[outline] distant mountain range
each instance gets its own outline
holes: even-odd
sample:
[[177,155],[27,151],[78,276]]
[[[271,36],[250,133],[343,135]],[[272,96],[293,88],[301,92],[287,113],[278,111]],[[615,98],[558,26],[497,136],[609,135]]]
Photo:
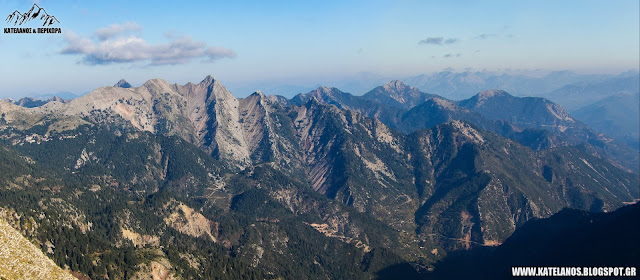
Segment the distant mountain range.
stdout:
[[602,99],[616,95],[621,93],[626,94],[634,94],[640,92],[640,74],[625,73],[620,75],[599,81],[587,81],[566,85],[561,88],[555,90],[547,93],[543,96],[560,104],[568,110],[573,112],[580,108],[594,103]]
[[[332,86],[357,96],[365,94],[371,89],[390,80],[398,79],[409,85],[417,88],[421,91],[432,94],[436,94],[451,100],[460,100],[469,98],[481,91],[495,89],[500,89],[510,93],[515,96],[528,96],[543,97],[560,105],[570,112],[609,96],[622,92],[633,93],[638,92],[640,75],[636,70],[614,75],[577,74],[569,71],[556,71],[540,76],[479,71],[471,71],[459,72],[443,71],[430,74],[424,74],[408,78],[398,77],[387,77],[370,73],[360,73],[350,77],[339,79],[328,79],[322,84]],[[246,95],[258,89],[270,94],[292,97],[299,93],[308,92],[320,86],[316,83],[283,81],[274,80],[257,83],[246,83],[232,84],[231,89],[242,96]]]
[[581,108],[572,113],[577,119],[582,121],[598,131],[606,135],[625,142],[630,146],[638,150],[640,145],[640,108],[640,93],[636,92],[635,94],[626,92],[622,92],[603,99]]
[[552,101],[539,97],[516,97],[503,90],[484,90],[458,102],[394,80],[357,97],[333,87],[322,87],[288,98],[256,92],[244,98],[235,98],[220,81],[208,75],[200,83],[172,84],[157,78],[133,88],[124,80],[67,102],[50,102],[30,109],[0,100],[0,209],[12,209],[11,221],[60,266],[91,278],[123,279],[131,275],[143,278],[153,273],[188,278],[293,278],[365,279],[400,276],[416,278],[452,252],[505,244],[512,234],[536,219],[551,217],[566,207],[595,212],[611,212],[640,198],[637,151],[591,129]]
[[521,75],[513,75],[504,73],[478,72],[472,72],[468,71],[459,73],[446,71],[425,75],[425,74],[410,78],[404,80],[405,82],[426,92],[436,93],[451,99],[457,100],[469,98],[474,94],[481,91],[491,89],[501,89],[512,93],[519,96],[538,96],[566,85],[578,82],[599,80],[605,78],[605,76],[597,75],[580,75],[567,71],[562,71],[552,72],[541,77],[536,77]]
[[429,75],[421,75],[403,80],[408,84],[416,87],[423,91],[441,95],[450,99],[457,100],[465,99],[480,91],[492,89],[501,89],[518,96],[534,96],[546,98],[559,104],[568,110],[572,111],[603,98],[622,92],[633,93],[638,92],[640,81],[638,72],[627,72],[616,76],[608,75],[581,75],[566,71],[559,71],[550,73],[541,77],[535,77],[520,75],[498,74],[483,72],[464,72],[460,73],[448,72],[440,72]]
[[34,97],[24,97],[18,100],[14,100],[10,98],[4,100],[4,101],[15,104],[16,105],[27,108],[33,108],[42,106],[50,102],[59,102],[63,103],[67,101],[57,96],[55,96],[45,100],[33,98]]
[[38,107],[53,101],[62,102],[66,102],[78,97],[80,96],[70,92],[56,92],[58,93],[36,94],[31,96],[25,97],[19,99],[9,98],[2,99],[6,102],[12,103],[23,107],[28,108]]
[[361,96],[354,96],[334,88],[323,87],[305,94],[300,94],[291,99],[291,103],[300,105],[312,98],[324,103],[334,105],[340,108],[357,111],[369,117],[376,118],[393,128],[409,133],[424,128],[430,128],[442,123],[454,120],[461,120],[474,124],[481,128],[518,141],[522,144],[538,150],[567,145],[576,145],[582,143],[588,143],[602,154],[609,154],[608,158],[618,158],[618,163],[635,171],[638,167],[638,160],[632,149],[622,142],[616,142],[594,131],[582,123],[573,119],[562,107],[548,100],[538,97],[515,97],[504,91],[498,90],[483,91],[468,99],[460,101],[454,101],[435,95],[424,93],[399,81],[394,81],[389,84],[375,89]]

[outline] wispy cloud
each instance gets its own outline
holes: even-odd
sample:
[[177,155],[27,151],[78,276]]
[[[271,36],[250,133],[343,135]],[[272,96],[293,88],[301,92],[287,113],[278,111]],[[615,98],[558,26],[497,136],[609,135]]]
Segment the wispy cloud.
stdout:
[[444,59],[445,58],[460,57],[461,55],[461,53],[454,54],[450,53],[448,54],[443,55]]
[[233,58],[237,56],[233,50],[221,47],[208,46],[203,42],[196,42],[190,36],[177,37],[168,37],[169,42],[160,44],[149,44],[142,38],[132,35],[125,36],[130,32],[142,30],[141,26],[136,23],[132,22],[119,25],[115,24],[105,28],[98,29],[94,33],[98,40],[94,41],[89,38],[80,36],[72,32],[66,32],[65,37],[66,45],[59,53],[67,55],[82,55],[81,63],[92,65],[98,65],[116,63],[147,62],[151,65],[168,65],[183,64],[195,59],[200,58],[208,62],[224,58]]
[[442,45],[443,39],[443,37],[429,37],[427,38],[422,40],[417,44],[429,44],[438,45]]
[[452,44],[458,42],[458,39],[454,38],[448,38],[450,39],[446,39],[444,42],[444,44]]
[[484,33],[482,34],[481,34],[475,37],[475,39],[482,40],[483,40],[493,37],[497,36],[496,34]]
[[208,47],[204,52],[210,62],[214,60],[225,58],[235,58],[236,54],[233,50],[220,47]]
[[123,24],[113,24],[108,27],[102,28],[97,29],[94,33],[100,41],[103,41],[111,38],[117,35],[125,33],[132,31],[141,31],[143,27],[134,22],[128,22]]
[[434,45],[453,44],[459,41],[457,38],[449,38],[445,39],[444,37],[426,37],[428,38],[422,40],[417,43],[420,45],[427,44]]

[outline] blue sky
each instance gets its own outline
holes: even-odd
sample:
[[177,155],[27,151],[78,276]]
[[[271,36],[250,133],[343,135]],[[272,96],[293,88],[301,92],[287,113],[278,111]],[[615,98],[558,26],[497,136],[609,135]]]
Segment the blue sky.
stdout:
[[[198,82],[210,73],[225,84],[238,84],[274,80],[284,83],[324,83],[365,72],[388,77],[401,78],[450,69],[461,72],[466,69],[499,71],[528,70],[570,70],[582,73],[616,73],[639,68],[639,0],[595,1],[343,1],[188,1],[53,1],[41,0],[37,3],[61,22],[50,27],[61,27],[63,34],[0,34],[0,55],[3,65],[0,69],[0,97],[12,97],[64,91],[83,93],[125,78],[136,86],[150,78],[162,78],[174,83]],[[15,10],[27,12],[34,1],[0,1],[0,14],[4,18]],[[38,27],[38,23],[30,22],[19,27]],[[2,20],[2,28],[14,26]],[[241,96],[249,93],[234,93]]]

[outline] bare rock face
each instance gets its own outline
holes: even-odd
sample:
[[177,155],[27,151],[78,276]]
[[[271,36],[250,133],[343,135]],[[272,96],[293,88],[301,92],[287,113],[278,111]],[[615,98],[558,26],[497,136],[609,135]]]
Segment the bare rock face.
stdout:
[[92,123],[118,124],[153,133],[178,136],[196,145],[214,157],[226,163],[231,168],[243,169],[252,164],[251,155],[264,141],[268,142],[275,136],[268,120],[269,104],[273,102],[261,94],[249,97],[246,101],[240,102],[219,82],[211,76],[208,76],[198,84],[189,83],[185,85],[171,84],[161,79],[149,80],[139,87],[130,87],[126,81],[122,80],[113,87],[101,87],[82,97],[77,98],[66,104],[59,102],[52,102],[38,108],[28,109],[4,101],[0,102],[0,110],[4,124],[26,128],[42,123],[46,116],[56,116],[49,119],[69,119],[74,121],[66,126],[69,130],[86,123],[85,118]]
[[200,104],[199,100],[204,94],[205,98],[205,116],[199,118],[201,123],[197,127],[201,127],[205,129],[198,131],[197,136],[201,146],[210,151],[212,155],[216,156],[220,159],[227,160],[239,167],[244,168],[250,164],[249,151],[246,140],[244,136],[240,122],[239,109],[239,102],[223,85],[216,81],[210,75],[198,85],[204,86],[204,91],[198,87],[198,91],[184,92],[185,96],[193,96],[196,102],[195,104]]
[[37,121],[39,115],[58,114],[88,119],[95,123],[119,123],[139,130],[168,135],[178,136],[198,146],[219,160],[228,163],[229,167],[242,169],[251,164],[250,153],[240,120],[239,111],[239,100],[233,97],[228,90],[210,75],[198,84],[189,83],[185,85],[170,84],[160,79],[149,80],[139,87],[126,87],[126,81],[120,82],[113,87],[101,87],[82,97],[73,100],[67,104],[57,104],[43,107],[38,110],[26,111],[3,103],[0,110],[7,112],[7,121],[13,121],[15,115],[35,115],[31,125]]
[[284,110],[279,101],[264,95],[262,92],[258,91],[247,97],[240,100],[239,105],[240,120],[244,137],[253,162],[266,161],[276,161],[283,160],[285,165],[292,161],[291,156],[294,151],[292,143],[280,134],[277,130],[283,126],[278,114]]
[[32,244],[4,220],[0,218],[0,278],[5,279],[76,279],[69,273],[59,267],[38,248]]
[[130,278],[135,280],[140,279],[167,280],[182,279],[177,277],[173,271],[170,261],[165,257],[157,257],[156,259],[148,263],[144,263],[138,266],[138,271]]
[[194,237],[203,237],[212,241],[216,242],[218,238],[214,237],[217,233],[217,224],[207,219],[200,213],[184,204],[172,201],[163,207],[169,212],[165,214],[164,221],[168,226],[172,227],[181,232]]

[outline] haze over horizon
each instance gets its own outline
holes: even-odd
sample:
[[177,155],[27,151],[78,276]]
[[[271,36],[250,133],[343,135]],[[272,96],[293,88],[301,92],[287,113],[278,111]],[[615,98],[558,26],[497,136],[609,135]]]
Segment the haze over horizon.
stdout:
[[[470,1],[427,3],[416,1],[393,3],[374,1],[303,3],[284,1],[269,3],[234,3],[195,1],[190,3],[170,4],[142,1],[137,2],[117,1],[106,3],[42,0],[37,4],[60,20],[61,34],[0,34],[0,48],[5,66],[0,73],[0,81],[4,86],[0,94],[2,98],[61,92],[85,93],[101,86],[111,85],[123,77],[136,87],[148,79],[161,78],[173,83],[197,82],[209,74],[222,81],[236,95],[245,97],[252,86],[312,86],[365,77],[399,79],[446,70],[461,71],[493,71],[501,73],[540,75],[553,71],[567,70],[579,73],[613,74],[639,70],[639,1],[562,1],[536,1],[479,3]],[[5,1],[0,4],[0,12],[7,15],[16,10],[26,12],[34,1]],[[4,28],[14,26],[3,21]],[[24,27],[39,27],[26,23]]]
[[0,54],[0,279],[256,279],[504,279],[510,277],[636,277],[640,264],[640,31],[640,0],[512,0],[286,1],[159,1],[1,0]]

